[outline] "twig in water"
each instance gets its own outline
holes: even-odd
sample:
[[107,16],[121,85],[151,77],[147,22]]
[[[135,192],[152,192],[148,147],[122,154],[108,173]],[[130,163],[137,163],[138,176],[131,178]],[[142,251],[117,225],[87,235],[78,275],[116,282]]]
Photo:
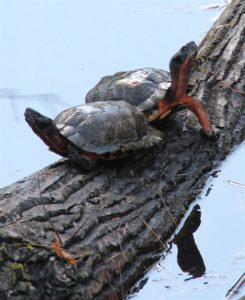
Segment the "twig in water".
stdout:
[[238,293],[239,288],[244,284],[245,280],[245,272],[244,272],[235,283],[227,292],[225,296],[228,299],[230,299],[234,294]]
[[243,188],[245,188],[245,185],[231,180],[226,180],[225,182],[229,184]]

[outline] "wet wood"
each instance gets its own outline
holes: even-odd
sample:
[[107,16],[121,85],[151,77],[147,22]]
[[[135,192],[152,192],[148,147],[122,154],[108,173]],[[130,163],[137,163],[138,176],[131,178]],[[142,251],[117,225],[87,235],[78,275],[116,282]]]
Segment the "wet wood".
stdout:
[[[163,143],[136,160],[129,158],[114,162],[102,164],[92,171],[84,171],[62,160],[8,187],[0,190],[0,262],[0,299],[121,299],[129,289],[158,258],[168,239],[175,229],[189,205],[200,192],[211,172],[215,170],[233,147],[245,139],[245,57],[245,1],[234,0],[229,6],[207,34],[201,44],[196,65],[192,74],[191,81],[194,85],[192,92],[196,97],[202,100],[210,114],[214,125],[220,136],[217,141],[209,141],[200,134],[200,128],[192,113],[178,113],[161,125],[166,137]],[[61,248],[50,247],[54,238]],[[69,264],[69,259],[77,260],[75,264]]]

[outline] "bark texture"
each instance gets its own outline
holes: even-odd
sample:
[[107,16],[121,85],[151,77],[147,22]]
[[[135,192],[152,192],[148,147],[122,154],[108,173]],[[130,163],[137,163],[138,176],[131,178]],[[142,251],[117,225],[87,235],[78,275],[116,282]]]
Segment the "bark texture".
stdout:
[[[177,114],[162,124],[166,137],[162,144],[154,148],[137,160],[128,158],[116,162],[100,164],[97,168],[91,171],[84,171],[62,160],[26,178],[0,190],[0,299],[120,299],[152,263],[158,259],[166,241],[173,232],[190,204],[200,192],[211,171],[215,169],[231,150],[245,138],[245,2],[241,0],[234,0],[223,13],[201,43],[196,64],[193,70],[191,81],[194,85],[192,93],[204,103],[211,116],[213,124],[220,133],[218,141],[209,141],[200,134],[198,123],[192,113]],[[62,242],[62,248],[78,260],[74,266],[57,256],[49,246],[58,233]]]

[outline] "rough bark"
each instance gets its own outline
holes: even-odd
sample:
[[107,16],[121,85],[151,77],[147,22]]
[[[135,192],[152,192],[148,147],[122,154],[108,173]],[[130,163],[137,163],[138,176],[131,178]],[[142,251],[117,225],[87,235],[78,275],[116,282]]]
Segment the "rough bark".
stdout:
[[[208,33],[201,44],[197,61],[192,74],[191,80],[194,85],[193,94],[204,102],[220,135],[217,141],[209,141],[201,135],[195,118],[191,113],[177,114],[162,125],[166,135],[164,142],[137,160],[130,158],[111,163],[104,163],[92,171],[84,171],[63,160],[56,163],[26,178],[0,190],[0,242],[0,299],[120,299],[152,263],[158,259],[166,241],[173,232],[189,205],[200,192],[211,171],[215,169],[231,150],[244,139],[245,133],[245,69],[244,65],[245,41],[245,2],[241,0],[234,0],[224,12]],[[78,260],[76,265],[68,264],[66,260],[59,258],[49,246],[58,233],[61,239],[63,248]]]

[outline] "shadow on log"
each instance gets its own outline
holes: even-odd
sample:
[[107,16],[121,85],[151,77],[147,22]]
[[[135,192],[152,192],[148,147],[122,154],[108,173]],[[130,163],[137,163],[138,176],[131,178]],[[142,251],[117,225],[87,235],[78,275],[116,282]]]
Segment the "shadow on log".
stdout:
[[[190,204],[201,191],[208,176],[208,172],[216,168],[231,150],[244,139],[245,131],[245,60],[245,2],[241,0],[234,0],[223,13],[201,43],[197,60],[191,79],[194,86],[192,93],[204,102],[211,116],[213,124],[219,132],[220,136],[216,142],[206,140],[200,133],[197,121],[193,115],[189,113],[174,115],[162,125],[166,133],[166,139],[161,145],[144,154],[142,158],[135,160],[129,158],[115,162],[102,164],[97,168],[89,172],[81,170],[66,161],[62,160],[10,186],[0,189],[0,242],[0,299],[7,299],[122,299],[128,290],[159,257],[165,246],[165,242],[173,232]],[[63,249],[78,261],[73,265],[58,257],[50,245],[57,234],[61,240]]]

